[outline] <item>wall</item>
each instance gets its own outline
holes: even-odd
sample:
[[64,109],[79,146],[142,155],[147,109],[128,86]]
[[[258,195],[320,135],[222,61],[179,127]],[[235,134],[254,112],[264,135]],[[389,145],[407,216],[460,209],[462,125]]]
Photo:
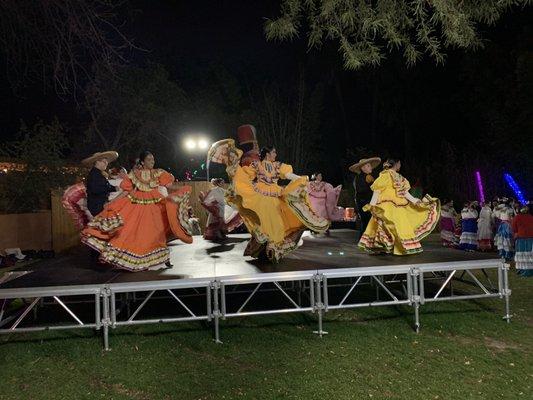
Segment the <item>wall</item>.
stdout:
[[51,211],[46,210],[41,212],[20,214],[6,214],[0,215],[0,250],[19,247],[23,250],[48,250],[52,249]]
[[53,249],[57,253],[67,250],[80,244],[80,240],[79,231],[73,222],[72,218],[61,204],[63,192],[63,190],[54,190],[51,194],[51,222],[51,230]]

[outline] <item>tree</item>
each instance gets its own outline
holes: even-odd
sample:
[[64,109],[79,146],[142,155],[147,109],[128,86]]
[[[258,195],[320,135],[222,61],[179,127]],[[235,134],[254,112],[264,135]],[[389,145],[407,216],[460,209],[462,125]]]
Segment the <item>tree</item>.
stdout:
[[175,132],[185,117],[188,107],[185,93],[176,83],[171,81],[166,70],[157,64],[146,68],[128,67],[121,68],[116,77],[111,78],[103,70],[87,89],[85,99],[85,108],[90,118],[90,123],[86,133],[88,141],[95,150],[108,149],[119,151],[122,161],[130,161],[144,148],[155,152],[167,162],[171,161],[177,146]]
[[48,209],[50,205],[50,189],[62,187],[72,182],[77,171],[65,169],[65,161],[64,156],[69,147],[66,137],[66,130],[57,119],[48,124],[41,121],[37,122],[33,127],[28,127],[22,122],[19,140],[8,143],[0,149],[0,156],[8,157],[23,166],[23,171],[9,171],[0,178],[0,211],[8,213],[15,213],[28,212],[41,209]]
[[336,41],[346,69],[355,70],[367,65],[378,65],[386,56],[387,51],[401,51],[408,66],[414,65],[425,53],[437,63],[443,63],[445,59],[445,48],[474,49],[482,47],[482,40],[477,27],[482,24],[491,25],[495,24],[505,12],[513,6],[526,6],[532,4],[533,0],[378,0],[282,0],[280,17],[266,20],[265,29],[267,39],[291,40],[297,37],[303,28],[304,24],[308,25],[307,40],[309,49],[319,47],[329,40]]
[[74,94],[87,81],[92,79],[94,66],[105,70],[107,74],[113,75],[117,67],[126,61],[127,51],[136,48],[121,31],[122,20],[117,17],[117,10],[124,1],[106,0],[2,0],[0,4],[0,45],[6,59],[7,72],[15,89],[19,86],[32,81],[42,82],[45,87],[52,86],[59,95]]
[[260,145],[275,145],[279,155],[278,159],[291,164],[296,171],[307,171],[313,162],[313,157],[319,157],[318,144],[321,112],[323,107],[324,91],[323,85],[319,83],[313,86],[307,83],[303,69],[297,78],[296,85],[281,89],[278,84],[267,84],[257,93],[261,93],[259,98],[252,96],[251,101],[256,120]]

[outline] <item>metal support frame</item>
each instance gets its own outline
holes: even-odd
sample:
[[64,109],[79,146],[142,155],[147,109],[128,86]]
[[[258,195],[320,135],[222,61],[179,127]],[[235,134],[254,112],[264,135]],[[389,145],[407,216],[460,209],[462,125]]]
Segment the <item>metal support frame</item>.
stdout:
[[[212,304],[212,293],[215,289],[213,281],[206,279],[176,279],[178,280],[153,281],[134,283],[106,284],[102,291],[102,296],[104,308],[102,319],[102,325],[104,328],[104,346],[108,351],[109,347],[109,327],[116,328],[122,326],[127,326],[162,323],[169,323],[193,321],[199,321],[203,320],[208,321],[219,318],[219,314],[217,314],[218,304]],[[155,292],[163,292],[169,295],[165,297],[158,297],[158,301],[166,299],[174,301],[180,305],[179,309],[185,311],[186,316],[182,316],[159,318],[139,318],[139,314],[150,300],[155,298]],[[175,291],[186,289],[191,289],[196,291],[205,290],[206,308],[205,314],[197,315],[189,308]],[[120,320],[117,319],[117,294],[123,294],[133,299],[132,301],[139,300],[139,296],[136,296],[141,292],[149,292],[142,301],[126,319]]]
[[[85,328],[90,328],[98,330],[101,326],[99,297],[101,288],[97,285],[81,285],[79,286],[37,288],[11,289],[0,289],[0,299],[2,306],[0,310],[0,334],[6,334],[17,332],[33,332],[37,331],[70,329]],[[36,317],[35,311],[43,302],[46,297],[52,299],[52,303],[59,305],[76,323],[74,324],[40,324],[24,326],[20,326],[23,321],[28,319],[28,315],[33,311]],[[84,322],[67,304],[69,303],[61,298],[70,297],[88,296],[86,295],[94,295],[94,321]],[[10,300],[16,299],[21,299],[28,302],[24,308],[8,313],[7,308]]]
[[[407,266],[372,267],[272,273],[254,275],[199,279],[185,279],[131,283],[16,289],[0,289],[0,333],[27,332],[60,329],[91,328],[102,331],[104,349],[109,350],[109,331],[120,326],[205,320],[214,324],[214,341],[220,344],[220,321],[230,318],[258,315],[281,314],[299,312],[308,312],[317,315],[318,330],[313,332],[321,337],[327,333],[324,329],[324,314],[330,310],[393,305],[411,305],[414,310],[414,328],[418,332],[420,328],[420,307],[429,302],[489,298],[502,298],[505,303],[504,319],[509,323],[511,318],[510,310],[509,265],[502,261],[485,260],[479,261],[422,264]],[[56,302],[77,324],[41,326],[20,326],[30,313],[44,304],[42,312],[46,312],[46,305]],[[154,296],[155,292],[167,294],[159,300],[167,299],[178,303],[178,309],[187,314],[169,318],[139,318],[140,312]],[[290,307],[254,311],[250,302],[258,292],[278,292],[289,301]],[[77,302],[76,296],[94,295],[94,321],[85,322],[68,306]],[[376,287],[375,301],[354,302],[350,300],[364,284]],[[205,296],[206,305],[205,313],[195,313],[182,299],[189,296]],[[126,298],[128,310],[132,303],[142,301],[123,319],[117,320],[117,305],[122,297]],[[228,311],[227,297],[244,293],[248,295],[235,311]],[[453,281],[465,283],[479,289],[480,293],[476,294],[458,292],[451,287]],[[24,308],[8,313],[7,307],[11,299],[30,299]],[[334,303],[330,302],[330,290],[346,288],[341,300]],[[497,289],[492,283],[487,273],[489,269],[497,270]],[[439,282],[437,289],[431,296],[426,296],[429,283],[434,284]],[[310,304],[302,305],[302,295],[306,295]],[[193,290],[193,294],[176,292],[185,289]],[[380,292],[384,292],[388,298],[380,299]],[[149,294],[143,297],[138,295],[141,291]],[[41,299],[53,299],[49,304]],[[393,285],[400,286],[400,290],[394,290]],[[289,294],[289,290],[294,292],[294,297]],[[267,282],[273,286],[265,288]],[[482,271],[476,277],[475,271]]]

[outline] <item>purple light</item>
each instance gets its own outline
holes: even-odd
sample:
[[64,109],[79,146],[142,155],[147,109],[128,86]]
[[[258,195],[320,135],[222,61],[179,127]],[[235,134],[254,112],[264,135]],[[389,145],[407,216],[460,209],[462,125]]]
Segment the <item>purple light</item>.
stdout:
[[485,199],[483,187],[481,179],[480,172],[478,171],[475,172],[476,180],[477,184],[479,193],[479,199],[481,203],[485,203]]

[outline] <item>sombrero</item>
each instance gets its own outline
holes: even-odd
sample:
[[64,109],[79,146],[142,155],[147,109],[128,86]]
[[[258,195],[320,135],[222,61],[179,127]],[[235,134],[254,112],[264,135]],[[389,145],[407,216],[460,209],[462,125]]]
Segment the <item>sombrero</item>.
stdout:
[[361,169],[362,166],[368,163],[370,163],[373,169],[381,163],[381,158],[377,157],[373,157],[371,158],[363,159],[359,160],[359,162],[349,167],[349,171],[356,173],[360,173]]
[[91,166],[97,161],[102,159],[106,159],[110,162],[114,161],[118,158],[119,154],[115,151],[107,151],[103,152],[99,152],[95,153],[91,156],[81,161],[81,163],[85,166]]

